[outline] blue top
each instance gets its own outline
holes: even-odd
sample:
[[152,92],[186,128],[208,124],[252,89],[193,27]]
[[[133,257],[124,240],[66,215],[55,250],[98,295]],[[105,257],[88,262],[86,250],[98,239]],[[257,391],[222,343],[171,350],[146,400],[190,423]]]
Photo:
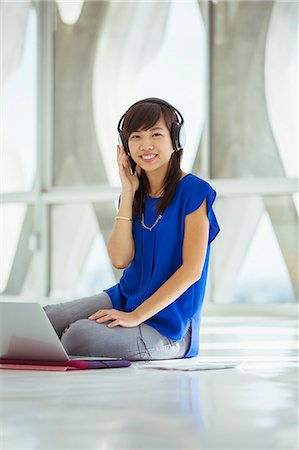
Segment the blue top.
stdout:
[[[119,283],[103,291],[108,294],[111,299],[114,309],[130,312],[136,309],[142,302],[150,297],[161,285],[167,281],[182,264],[182,253],[185,215],[190,214],[201,206],[205,198],[207,199],[208,215],[210,223],[208,244],[205,261],[201,278],[190,286],[184,293],[169,305],[144,322],[156,329],[165,336],[174,340],[182,340],[190,325],[191,339],[190,346],[184,358],[192,357],[198,355],[199,349],[199,332],[201,308],[205,291],[209,260],[210,245],[220,230],[212,205],[216,197],[216,192],[209,183],[190,173],[179,181],[173,198],[155,227],[150,231],[141,226],[141,213],[133,222],[133,235],[135,246],[135,252],[134,259],[124,271]],[[160,199],[147,196],[145,203],[144,223],[148,227],[152,227],[158,217],[154,206]]]

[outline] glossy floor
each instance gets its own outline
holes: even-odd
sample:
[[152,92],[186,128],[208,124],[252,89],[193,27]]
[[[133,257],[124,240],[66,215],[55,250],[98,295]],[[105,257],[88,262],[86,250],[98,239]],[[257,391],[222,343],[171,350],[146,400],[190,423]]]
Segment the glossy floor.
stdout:
[[[232,317],[222,318],[211,317],[203,319],[201,339],[201,356],[196,360],[214,362],[236,362],[237,368],[189,372],[183,371],[145,370],[145,366],[158,364],[137,362],[128,368],[83,371],[63,373],[1,370],[1,448],[18,450],[91,449],[105,450],[146,449],[162,449],[291,450],[298,450],[297,425],[298,420],[297,361],[298,333],[296,321],[284,319]],[[196,359],[182,360],[192,365]]]

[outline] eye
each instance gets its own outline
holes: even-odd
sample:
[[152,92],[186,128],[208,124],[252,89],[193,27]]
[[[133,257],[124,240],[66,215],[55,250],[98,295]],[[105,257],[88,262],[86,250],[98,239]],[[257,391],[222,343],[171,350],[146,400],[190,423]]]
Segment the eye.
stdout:
[[159,136],[162,136],[162,134],[158,133],[154,133],[154,137],[155,135]]
[[138,138],[140,136],[136,135],[134,135],[129,138],[131,139]]

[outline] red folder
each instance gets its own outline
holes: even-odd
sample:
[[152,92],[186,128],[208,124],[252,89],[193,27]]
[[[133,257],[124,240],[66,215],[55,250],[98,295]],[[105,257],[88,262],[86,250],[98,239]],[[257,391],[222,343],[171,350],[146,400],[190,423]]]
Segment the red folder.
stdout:
[[40,361],[18,360],[6,360],[2,359],[0,362],[0,369],[30,370],[53,371],[65,371],[76,370],[97,369],[112,368],[123,367],[127,367],[131,365],[131,362],[126,360],[71,360],[63,362],[49,361]]

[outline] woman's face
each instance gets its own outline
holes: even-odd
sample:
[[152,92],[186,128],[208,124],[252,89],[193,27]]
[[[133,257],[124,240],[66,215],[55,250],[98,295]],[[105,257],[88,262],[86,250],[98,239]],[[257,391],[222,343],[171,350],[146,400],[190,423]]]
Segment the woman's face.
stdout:
[[143,131],[137,130],[131,133],[128,140],[128,143],[131,156],[136,163],[145,171],[154,171],[165,165],[168,165],[171,156],[173,152],[173,147],[170,133],[163,117],[161,117],[153,126],[150,130]]

